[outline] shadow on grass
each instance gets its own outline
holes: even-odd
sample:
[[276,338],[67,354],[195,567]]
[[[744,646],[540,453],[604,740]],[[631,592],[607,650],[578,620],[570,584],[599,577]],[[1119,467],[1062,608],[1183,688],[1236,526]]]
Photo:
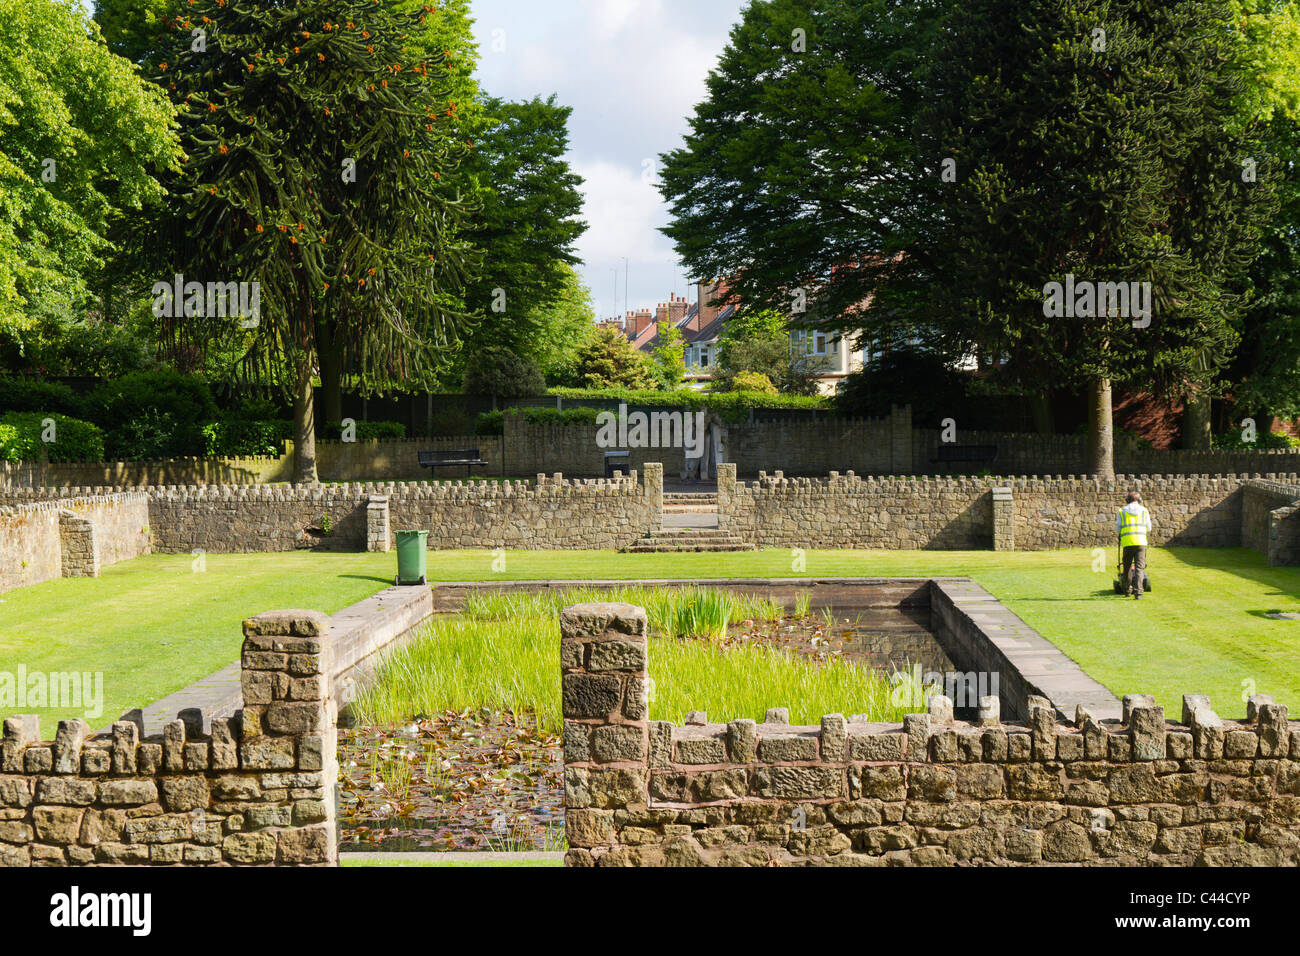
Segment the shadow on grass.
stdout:
[[392,579],[388,577],[376,575],[354,574],[341,574],[336,576],[340,579],[345,579],[371,581],[386,583],[390,582]]
[[[1191,567],[1204,568],[1231,574],[1277,590],[1273,592],[1280,596],[1300,598],[1300,567],[1268,565],[1264,555],[1246,548],[1214,548],[1168,547],[1163,549],[1180,562]],[[1285,583],[1290,583],[1291,587],[1287,588]]]

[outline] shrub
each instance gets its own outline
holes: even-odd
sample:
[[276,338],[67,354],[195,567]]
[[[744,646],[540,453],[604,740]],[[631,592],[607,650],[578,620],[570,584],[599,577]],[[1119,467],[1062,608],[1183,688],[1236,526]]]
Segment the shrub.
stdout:
[[751,409],[798,409],[834,411],[832,400],[822,396],[772,395],[750,392],[725,392],[703,393],[686,389],[667,391],[608,389],[578,389],[556,388],[549,392],[562,398],[583,399],[599,399],[649,407],[664,407],[696,410],[705,409],[712,411],[726,422],[741,422],[747,419]]
[[[0,460],[96,461],[104,458],[105,445],[102,431],[94,424],[56,413],[28,412],[10,412],[0,417]],[[54,441],[48,442],[43,440],[47,420],[52,420]]]
[[82,400],[70,387],[61,383],[26,377],[0,377],[0,411],[55,413],[76,417],[82,414]]
[[504,435],[504,413],[501,409],[482,413],[477,416],[473,428],[473,434],[478,435]]
[[1243,441],[1241,428],[1233,428],[1212,438],[1212,448],[1220,450],[1288,449],[1300,447],[1300,439],[1280,432],[1258,432],[1254,443]]
[[[399,422],[387,421],[356,421],[354,438],[358,441],[399,438],[404,438],[406,434],[406,427]],[[316,434],[319,439],[340,440],[342,436],[342,424],[338,422],[328,422],[317,427]]]
[[221,457],[280,456],[284,450],[284,440],[292,438],[293,428],[292,421],[274,419],[248,419],[228,415],[204,427],[205,455]]
[[544,394],[546,387],[544,376],[537,364],[530,359],[523,357],[504,347],[486,347],[468,357],[462,390],[465,394],[492,396],[499,398],[517,398]]
[[737,374],[731,380],[731,391],[775,395],[778,391],[766,374],[755,372],[743,371]]
[[218,410],[207,383],[199,377],[164,369],[145,372],[134,372],[99,387],[88,396],[86,402],[88,417],[104,428],[106,449],[110,458],[127,460],[199,456],[206,451],[205,426],[218,419]]

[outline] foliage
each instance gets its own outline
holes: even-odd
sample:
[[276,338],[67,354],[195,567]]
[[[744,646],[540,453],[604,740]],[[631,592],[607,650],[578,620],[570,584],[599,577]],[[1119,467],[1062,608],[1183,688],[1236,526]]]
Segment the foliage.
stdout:
[[[94,424],[57,413],[39,412],[8,412],[0,417],[0,460],[97,461],[104,459],[105,445],[102,431]],[[43,441],[51,425],[53,440],[49,442]]]
[[0,377],[0,411],[41,412],[45,413],[54,412],[76,417],[82,413],[82,401],[73,389],[62,383],[21,376],[17,377]]
[[684,359],[685,353],[685,344],[681,331],[670,323],[665,322],[660,325],[652,351],[655,368],[655,376],[661,388],[670,390],[678,388],[685,378],[686,368]]
[[564,398],[581,399],[601,399],[614,402],[624,402],[631,406],[672,407],[695,410],[709,410],[728,422],[740,422],[747,419],[751,409],[798,409],[822,411],[834,411],[834,405],[830,399],[819,396],[767,395],[751,392],[722,392],[706,393],[683,389],[670,392],[649,390],[617,389],[579,389],[553,388],[550,393]]
[[494,410],[478,414],[473,426],[473,435],[504,435],[504,410]]
[[310,448],[311,378],[317,364],[345,370],[361,390],[429,384],[465,325],[459,297],[471,252],[457,230],[467,211],[465,200],[446,185],[473,146],[442,131],[454,124],[457,69],[444,52],[421,60],[408,55],[428,16],[423,6],[407,14],[393,5],[349,0],[302,0],[272,7],[253,0],[195,0],[184,15],[207,25],[206,51],[195,51],[183,21],[169,50],[149,64],[179,107],[187,162],[175,187],[176,204],[160,238],[176,251],[178,271],[208,280],[218,277],[260,283],[260,321],[251,330],[236,320],[168,321],[169,342],[186,348],[225,349],[243,356],[242,371],[296,395],[297,480],[315,479]]
[[850,374],[843,382],[835,398],[836,408],[845,416],[857,418],[888,417],[893,405],[911,404],[913,421],[919,427],[938,427],[944,418],[961,416],[966,397],[966,377],[953,369],[943,356],[922,347],[900,347],[886,350],[866,363],[861,370]]
[[204,454],[211,457],[278,457],[284,453],[284,442],[292,437],[292,421],[286,420],[245,418],[241,416],[225,415],[217,421],[203,426]]
[[1213,437],[1212,448],[1219,450],[1243,450],[1300,448],[1300,439],[1282,432],[1258,432],[1254,442],[1244,441],[1241,428],[1230,428],[1226,431]]
[[87,416],[106,429],[106,452],[113,460],[158,459],[203,455],[207,445],[204,427],[218,419],[218,409],[206,382],[197,376],[183,374],[167,369],[131,373],[101,385],[86,397]]
[[[406,437],[406,427],[402,423],[390,421],[353,421],[354,436],[357,441],[365,441],[385,439],[400,439]],[[318,425],[317,436],[321,439],[340,440],[342,436],[342,422],[329,422]]]
[[405,722],[413,714],[484,706],[534,714],[541,729],[561,730],[559,671],[553,665],[560,606],[587,601],[625,601],[646,606],[651,632],[649,651],[651,675],[659,691],[651,702],[651,719],[681,720],[688,709],[705,708],[712,714],[760,719],[773,698],[791,701],[791,721],[808,722],[827,712],[863,712],[878,720],[898,719],[904,709],[890,701],[888,678],[871,669],[835,656],[816,663],[768,647],[744,644],[728,647],[689,637],[720,638],[731,624],[770,612],[773,603],[705,588],[631,588],[608,589],[582,588],[555,595],[520,592],[471,598],[462,615],[431,622],[417,639],[388,658],[354,705],[363,723]]
[[533,359],[549,371],[556,365],[555,345],[547,336],[558,318],[552,310],[562,299],[581,308],[581,295],[576,293],[577,279],[571,267],[579,261],[573,247],[586,228],[582,214],[581,178],[572,172],[567,160],[569,107],[560,106],[554,98],[512,102],[489,98],[483,105],[485,120],[476,149],[463,170],[483,192],[481,209],[467,225],[465,236],[484,252],[480,265],[465,291],[466,308],[478,320],[466,339],[464,359],[472,362],[474,351],[496,344]]
[[470,356],[467,362],[462,388],[465,394],[492,396],[498,398],[513,398],[533,396],[543,394],[546,388],[544,376],[535,362],[502,346],[485,346]]
[[574,364],[572,381],[583,387],[599,389],[618,388],[643,389],[650,388],[655,380],[651,360],[636,349],[618,329],[608,325],[600,325],[578,350]]
[[179,152],[173,111],[163,92],[140,78],[130,63],[109,51],[82,6],[62,0],[0,0],[0,193],[0,331],[22,343],[42,319],[85,314],[97,270],[112,246],[106,238],[111,222],[163,194],[154,174],[176,168]]
[[773,395],[778,394],[777,390],[767,375],[760,372],[743,371],[736,374],[730,381],[730,390],[734,391],[766,394]]

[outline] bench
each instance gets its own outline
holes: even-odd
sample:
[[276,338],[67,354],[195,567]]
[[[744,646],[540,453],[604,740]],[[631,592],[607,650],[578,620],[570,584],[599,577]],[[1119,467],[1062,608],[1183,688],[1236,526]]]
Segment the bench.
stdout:
[[418,466],[430,468],[432,474],[436,473],[436,469],[442,467],[466,467],[468,477],[471,473],[470,469],[475,466],[485,466],[489,463],[481,458],[479,448],[463,449],[423,450],[417,452]]
[[625,476],[629,474],[630,468],[630,452],[625,450],[606,450],[604,454],[604,477],[611,480],[615,471],[621,471]]
[[930,460],[932,464],[975,464],[990,465],[997,459],[998,449],[996,445],[970,445],[940,444],[936,451],[936,457]]

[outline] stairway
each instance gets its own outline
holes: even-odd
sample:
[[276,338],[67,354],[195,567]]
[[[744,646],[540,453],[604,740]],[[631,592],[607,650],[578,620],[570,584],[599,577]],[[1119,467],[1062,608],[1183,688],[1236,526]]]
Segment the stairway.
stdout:
[[755,551],[754,546],[727,532],[714,527],[667,527],[644,536],[622,550],[627,553],[718,552]]
[[717,514],[718,500],[716,492],[706,493],[671,493],[667,492],[663,494],[664,514]]

